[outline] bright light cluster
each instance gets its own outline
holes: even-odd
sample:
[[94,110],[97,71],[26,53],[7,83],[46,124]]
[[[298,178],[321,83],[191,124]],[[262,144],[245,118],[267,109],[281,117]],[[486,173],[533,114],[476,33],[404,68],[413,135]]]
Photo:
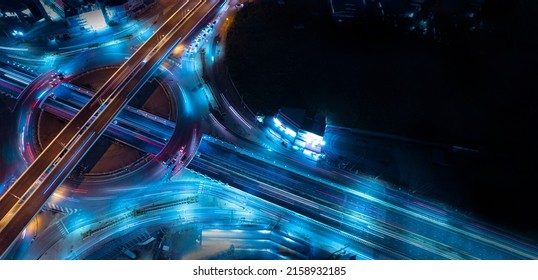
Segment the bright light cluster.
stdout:
[[24,34],[22,31],[14,30],[12,33],[13,36],[23,36]]
[[279,120],[275,117],[273,119],[277,128],[281,131],[288,135],[289,135],[294,138],[296,137],[297,133],[297,132],[293,130],[288,127],[287,127]]
[[325,144],[325,142],[321,136],[317,135],[307,131],[302,131],[300,135],[301,139],[305,141],[308,145],[315,146],[321,146]]
[[201,33],[197,35],[197,36],[191,44],[186,48],[187,50],[187,54],[196,54],[207,39],[212,31],[217,22],[216,20],[208,24],[203,28]]

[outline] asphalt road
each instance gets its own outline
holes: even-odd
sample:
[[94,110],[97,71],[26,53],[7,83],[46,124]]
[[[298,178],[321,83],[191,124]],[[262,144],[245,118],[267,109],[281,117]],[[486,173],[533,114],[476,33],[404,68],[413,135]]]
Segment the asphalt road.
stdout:
[[205,141],[199,147],[200,156],[193,159],[189,168],[202,173],[247,192],[292,210],[361,239],[364,244],[382,253],[397,259],[535,259],[538,255],[538,250],[522,241],[480,227],[477,222],[433,207],[414,199],[391,193],[369,195],[354,189],[294,173],[285,168],[273,165],[209,142]]
[[[156,155],[163,149],[173,133],[176,123],[142,110],[127,106],[118,116],[105,132],[105,135],[139,150]],[[89,98],[76,92],[72,91],[65,87],[58,87],[55,91],[55,98],[47,98],[41,107],[46,111],[64,120],[68,121],[72,119]]]
[[[16,237],[70,172],[112,121],[134,95],[155,69],[155,65],[160,64],[171,51],[174,46],[216,6],[216,1],[203,2],[191,5],[187,2],[175,13],[141,46],[103,86],[90,101],[63,130],[19,178],[2,198],[1,208],[5,213],[1,213],[2,234],[0,238],[0,252],[4,253]],[[36,191],[31,189],[34,184],[44,173],[48,173],[42,182],[38,182]],[[98,114],[95,120],[89,125],[90,118]],[[55,169],[51,171],[46,171],[51,165]],[[26,193],[30,194],[29,198],[23,198]],[[21,211],[25,219],[20,217]],[[16,205],[22,200],[22,205]],[[18,215],[15,220],[12,215]]]

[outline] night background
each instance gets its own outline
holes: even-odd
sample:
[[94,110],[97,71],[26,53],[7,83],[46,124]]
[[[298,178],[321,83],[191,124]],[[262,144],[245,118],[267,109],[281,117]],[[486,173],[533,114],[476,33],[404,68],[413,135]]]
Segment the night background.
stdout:
[[537,159],[536,137],[537,119],[536,74],[537,60],[536,21],[532,20],[538,5],[535,1],[485,1],[476,29],[470,30],[473,22],[463,21],[444,10],[448,1],[430,1],[424,18],[432,18],[430,25],[436,28],[436,36],[417,30],[409,31],[410,22],[387,23],[374,11],[354,21],[338,22],[332,18],[327,0],[295,0],[279,4],[275,1],[262,1],[246,6],[238,16],[229,34],[227,62],[232,76],[248,105],[261,114],[269,114],[282,106],[304,107],[327,114],[329,124],[389,133],[437,143],[467,147],[480,152],[444,159],[457,175],[457,181],[435,181],[436,186],[418,194],[445,202],[473,215],[487,220],[503,228],[513,228],[523,234],[538,238],[538,225],[534,220]]
[[0,3],[0,259],[98,260],[339,260],[538,259],[538,230],[535,189],[538,185],[537,112],[538,36],[537,1],[463,0],[25,0]]

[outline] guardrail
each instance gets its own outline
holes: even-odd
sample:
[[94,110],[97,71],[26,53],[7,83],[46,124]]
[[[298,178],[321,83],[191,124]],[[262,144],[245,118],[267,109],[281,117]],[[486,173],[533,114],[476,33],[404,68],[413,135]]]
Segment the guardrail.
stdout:
[[98,227],[89,230],[82,233],[81,234],[83,240],[99,232],[130,218],[137,218],[142,216],[150,212],[164,209],[176,206],[188,204],[193,204],[198,203],[198,196],[192,196],[184,199],[156,204],[149,206],[132,210],[131,212],[127,213],[108,221]]

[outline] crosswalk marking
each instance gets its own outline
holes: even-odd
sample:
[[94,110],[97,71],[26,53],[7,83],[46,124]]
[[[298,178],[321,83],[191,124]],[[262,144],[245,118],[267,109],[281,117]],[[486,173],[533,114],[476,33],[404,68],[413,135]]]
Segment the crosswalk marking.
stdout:
[[79,209],[70,208],[64,207],[51,203],[46,203],[45,205],[45,209],[48,210],[57,212],[61,212],[67,215],[69,215],[75,213],[79,211]]

